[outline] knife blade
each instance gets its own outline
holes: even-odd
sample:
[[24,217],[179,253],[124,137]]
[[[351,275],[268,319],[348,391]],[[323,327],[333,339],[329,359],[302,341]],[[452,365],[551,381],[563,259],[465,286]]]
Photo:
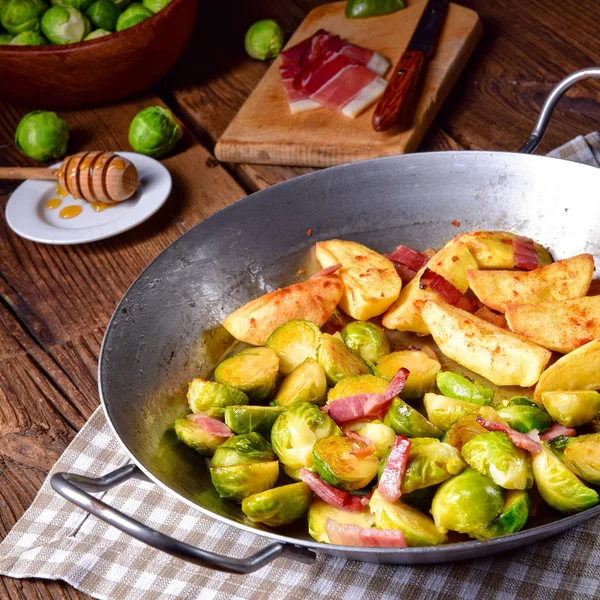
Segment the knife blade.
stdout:
[[426,58],[431,55],[439,37],[448,10],[448,0],[429,0],[406,50],[402,54],[386,88],[374,112],[372,122],[374,130],[380,132],[388,130],[403,120],[406,106],[410,104],[411,97],[418,85]]

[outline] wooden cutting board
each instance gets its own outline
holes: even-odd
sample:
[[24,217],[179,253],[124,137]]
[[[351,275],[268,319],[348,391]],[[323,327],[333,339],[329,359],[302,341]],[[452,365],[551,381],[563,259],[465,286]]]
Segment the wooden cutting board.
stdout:
[[[229,162],[325,167],[370,158],[411,152],[415,150],[474,49],[482,31],[478,15],[473,10],[450,3],[446,20],[433,58],[427,65],[418,102],[414,114],[414,126],[406,131],[378,133],[372,129],[371,120],[375,104],[354,120],[324,108],[291,116],[279,74],[280,58],[275,60],[221,137],[214,152],[219,160]],[[311,11],[286,45],[292,46],[323,28],[352,42],[379,52],[391,61],[392,66],[384,76],[388,79],[401,54],[405,50],[426,5],[426,0],[412,0],[406,8],[390,15],[374,18],[350,20],[344,17],[345,1],[326,4]]]

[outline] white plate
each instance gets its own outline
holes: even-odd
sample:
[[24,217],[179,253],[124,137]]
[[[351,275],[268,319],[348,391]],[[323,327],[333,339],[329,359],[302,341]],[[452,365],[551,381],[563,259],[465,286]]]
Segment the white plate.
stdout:
[[[42,243],[60,245],[85,243],[108,238],[133,228],[153,215],[165,202],[170,194],[172,182],[169,171],[158,161],[141,154],[126,152],[116,153],[131,161],[138,170],[140,185],[134,196],[128,200],[107,208],[101,212],[95,212],[92,206],[83,200],[74,199],[70,194],[63,198],[59,208],[51,210],[45,206],[48,201],[56,196],[56,183],[51,181],[27,181],[20,185],[11,196],[6,207],[6,217],[8,224],[15,233],[29,240]],[[78,216],[70,219],[62,219],[59,214],[61,209],[71,205],[81,206],[83,210]]]

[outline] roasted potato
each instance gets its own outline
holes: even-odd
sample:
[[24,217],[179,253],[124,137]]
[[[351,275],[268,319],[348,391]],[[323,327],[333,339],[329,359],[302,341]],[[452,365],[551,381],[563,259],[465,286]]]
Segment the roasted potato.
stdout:
[[253,345],[264,345],[271,334],[277,327],[289,321],[299,319],[313,322],[320,328],[331,315],[342,295],[343,285],[340,277],[336,274],[329,274],[289,286],[266,294],[250,302],[233,312],[223,321],[223,325],[227,331],[237,339]]
[[542,404],[542,393],[547,391],[588,390],[600,390],[600,339],[596,339],[584,345],[561,358],[544,372],[540,378],[535,390],[534,399],[538,404]]
[[551,352],[513,333],[498,327],[467,312],[447,304],[428,301],[422,311],[422,317],[443,354],[476,373],[485,377],[495,384],[501,386],[514,385],[528,387],[535,384],[551,356]]
[[[513,241],[517,235],[512,233],[501,231],[473,231],[459,236],[453,240],[450,244],[462,243],[467,246],[477,262],[480,269],[510,269],[515,267],[515,263],[513,247]],[[547,250],[541,245],[534,243],[537,252],[540,265],[550,264],[553,260]]]
[[528,304],[535,304],[548,301],[560,301],[583,297],[588,291],[592,280],[594,269],[594,257],[590,254],[583,254],[526,272],[501,270],[485,270],[467,271],[468,284],[480,301],[489,307],[504,313],[509,303]]
[[589,342],[594,339],[600,339],[600,296],[592,296],[557,302],[545,302],[538,304],[509,304],[506,313],[506,318],[511,330],[532,340],[545,348],[566,354]]
[[323,268],[341,263],[342,267],[338,272],[343,284],[344,288],[340,303],[341,309],[355,319],[364,321],[381,314],[397,299],[401,289],[402,283],[391,261],[380,254],[356,242],[335,239],[316,243],[316,257]]
[[[428,300],[440,300],[439,294],[429,289],[424,290],[419,287],[420,279],[424,271],[425,266],[402,290],[397,301],[392,304],[384,315],[382,322],[385,327],[402,331],[410,331],[427,335],[430,331],[421,317],[421,310]],[[477,263],[465,244],[457,245],[448,245],[433,256],[428,262],[426,266],[445,278],[463,293],[468,289],[466,271],[478,269]]]

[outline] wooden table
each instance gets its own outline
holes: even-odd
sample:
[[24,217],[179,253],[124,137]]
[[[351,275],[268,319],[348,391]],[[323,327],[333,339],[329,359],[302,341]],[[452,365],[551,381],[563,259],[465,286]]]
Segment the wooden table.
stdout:
[[[266,64],[249,60],[243,53],[243,33],[255,19],[273,17],[290,33],[318,0],[257,0],[249,1],[203,3],[192,42],[177,66],[153,93],[111,107],[64,112],[72,130],[70,152],[88,149],[128,149],[127,132],[130,120],[144,105],[168,104],[188,128],[176,154],[163,161],[173,175],[174,188],[168,204],[146,223],[128,233],[97,243],[68,247],[38,245],[16,237],[5,224],[4,208],[12,187],[0,181],[0,457],[0,537],[4,537],[32,501],[52,465],[98,405],[96,370],[101,340],[112,311],[131,282],[149,262],[181,234],[218,209],[254,191],[309,170],[286,167],[219,164],[211,154],[213,145],[266,69]],[[484,38],[421,146],[420,151],[474,149],[516,150],[528,136],[544,98],[558,79],[579,68],[596,64],[600,56],[597,25],[600,21],[600,4],[595,0],[540,0],[493,2],[486,0],[460,0],[480,14],[484,25]],[[573,88],[561,102],[539,152],[545,152],[575,136],[599,128],[600,118],[599,85],[592,82]],[[0,598],[87,598],[66,584],[33,580],[22,580],[0,578]],[[0,104],[0,165],[30,165],[11,145],[16,125],[28,108]]]

